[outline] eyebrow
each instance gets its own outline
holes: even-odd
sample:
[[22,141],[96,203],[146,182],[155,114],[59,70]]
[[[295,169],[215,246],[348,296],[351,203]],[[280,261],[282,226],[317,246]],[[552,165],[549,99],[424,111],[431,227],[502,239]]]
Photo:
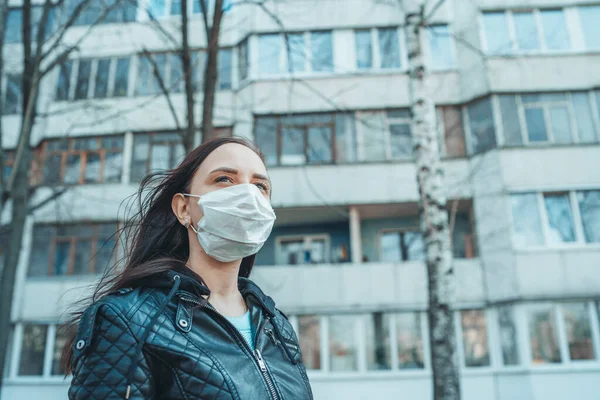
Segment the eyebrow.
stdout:
[[[224,172],[236,175],[240,172],[239,171],[235,169],[227,167],[219,167],[209,173],[212,174],[216,172]],[[270,182],[270,179],[265,175],[256,173],[251,177],[258,179],[265,180]]]

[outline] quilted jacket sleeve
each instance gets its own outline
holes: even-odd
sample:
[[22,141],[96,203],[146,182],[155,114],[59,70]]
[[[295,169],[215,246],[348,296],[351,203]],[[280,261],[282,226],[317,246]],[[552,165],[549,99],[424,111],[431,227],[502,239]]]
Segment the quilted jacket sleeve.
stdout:
[[121,399],[126,399],[128,374],[131,364],[136,364],[130,384],[129,399],[153,399],[154,383],[149,364],[144,354],[136,355],[137,341],[123,316],[109,304],[96,304],[89,307],[84,313],[80,322],[74,343],[73,366],[73,376],[68,395],[70,400]]

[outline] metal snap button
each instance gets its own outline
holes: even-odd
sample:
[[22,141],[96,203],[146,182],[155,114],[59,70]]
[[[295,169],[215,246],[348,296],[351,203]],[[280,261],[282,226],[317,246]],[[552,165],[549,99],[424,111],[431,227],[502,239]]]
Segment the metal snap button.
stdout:
[[179,325],[183,328],[187,328],[188,326],[188,322],[184,319],[180,319],[179,321]]
[[83,340],[79,340],[76,344],[76,348],[77,350],[81,350],[85,345],[85,341]]

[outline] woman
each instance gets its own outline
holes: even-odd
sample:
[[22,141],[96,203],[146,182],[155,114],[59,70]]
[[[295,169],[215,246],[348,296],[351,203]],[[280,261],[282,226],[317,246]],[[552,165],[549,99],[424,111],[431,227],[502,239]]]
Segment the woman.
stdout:
[[69,399],[312,399],[312,393],[295,333],[286,316],[276,308],[273,300],[249,279],[255,256],[270,234],[275,218],[270,202],[271,186],[262,155],[248,141],[232,138],[222,138],[210,141],[193,150],[175,170],[145,178],[139,191],[140,211],[127,225],[133,240],[122,270],[109,279],[102,279],[89,307],[76,318],[77,330],[62,356],[73,375]]

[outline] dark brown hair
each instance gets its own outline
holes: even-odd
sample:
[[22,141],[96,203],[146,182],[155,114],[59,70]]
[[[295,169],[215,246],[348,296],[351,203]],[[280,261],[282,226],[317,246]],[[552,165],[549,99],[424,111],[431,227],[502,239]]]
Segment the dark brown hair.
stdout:
[[[184,268],[189,256],[188,231],[178,220],[172,210],[171,205],[173,196],[178,193],[189,193],[194,174],[209,154],[222,145],[231,143],[246,146],[252,150],[265,162],[263,154],[250,142],[244,139],[228,137],[212,139],[202,144],[189,153],[181,163],[174,169],[164,172],[151,173],[143,179],[137,192],[131,199],[136,200],[130,207],[137,203],[137,209],[118,232],[120,238],[119,242],[124,243],[124,256],[106,269],[84,307],[71,313],[69,320],[62,328],[67,335],[67,340],[62,355],[62,362],[68,375],[71,369],[72,348],[77,326],[85,308],[106,296],[123,288],[140,286],[143,279],[176,268]],[[254,263],[255,254],[243,259],[239,271],[240,277],[249,277]]]

